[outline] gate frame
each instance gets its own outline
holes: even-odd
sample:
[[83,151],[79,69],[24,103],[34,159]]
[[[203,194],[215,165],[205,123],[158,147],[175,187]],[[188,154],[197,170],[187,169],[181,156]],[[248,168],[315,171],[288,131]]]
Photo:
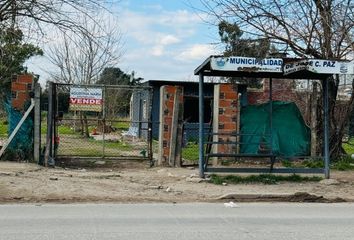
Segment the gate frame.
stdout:
[[[58,159],[57,152],[58,144],[56,140],[58,135],[57,130],[57,120],[58,116],[57,101],[57,86],[66,86],[70,87],[72,86],[92,88],[97,87],[102,88],[105,92],[105,89],[109,87],[119,89],[136,90],[145,90],[149,91],[148,110],[148,120],[139,123],[147,123],[148,128],[143,130],[147,130],[147,134],[148,152],[147,157],[138,157],[134,156],[130,157],[104,157],[106,156],[98,157],[89,157],[71,156],[72,159],[98,159],[121,160],[149,160],[150,164],[153,163],[152,130],[151,112],[152,106],[152,94],[153,88],[149,86],[140,86],[118,85],[92,84],[80,84],[58,83],[48,81],[48,104],[47,125],[46,144],[46,148],[44,158],[44,164],[46,167],[55,165],[55,160]],[[105,116],[101,120],[105,120]],[[104,142],[103,146],[104,149]]]

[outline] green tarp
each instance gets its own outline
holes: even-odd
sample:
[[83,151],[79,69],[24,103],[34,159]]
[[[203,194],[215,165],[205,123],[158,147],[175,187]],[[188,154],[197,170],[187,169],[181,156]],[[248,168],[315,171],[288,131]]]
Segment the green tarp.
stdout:
[[241,113],[241,121],[240,130],[242,135],[241,138],[240,152],[244,154],[266,154],[270,152],[270,141],[272,140],[272,146],[273,154],[280,156],[284,156],[288,157],[295,156],[305,156],[309,155],[310,149],[310,130],[306,125],[298,108],[295,103],[287,102],[273,101],[272,138],[270,136],[270,122],[269,113],[270,105],[269,103],[258,105],[250,105],[242,108]]

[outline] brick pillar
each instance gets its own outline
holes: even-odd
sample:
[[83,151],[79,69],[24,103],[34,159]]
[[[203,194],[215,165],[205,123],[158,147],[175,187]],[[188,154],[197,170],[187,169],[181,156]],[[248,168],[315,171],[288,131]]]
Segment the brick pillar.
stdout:
[[34,79],[32,75],[28,74],[23,74],[25,75],[14,75],[12,79],[11,87],[12,101],[12,107],[17,110],[22,111],[23,111],[25,106],[28,101],[30,101],[30,94],[29,94],[33,89]]
[[[238,107],[238,94],[237,85],[231,84],[219,84],[214,86],[214,93],[213,126],[213,133],[237,133],[237,115],[239,110]],[[212,149],[213,153],[236,153],[237,149],[237,144],[214,144]],[[236,142],[236,136],[218,135],[213,135],[213,142]],[[218,165],[221,158],[213,158],[213,165]]]
[[181,94],[178,97],[179,103],[183,103],[183,87],[179,86],[173,86],[167,85],[169,86],[162,86],[160,89],[160,116],[159,139],[159,154],[158,165],[163,166],[170,166],[170,156],[171,144],[174,144],[177,139],[172,139],[175,142],[171,142],[173,117],[174,117],[174,106],[175,95],[178,91]]

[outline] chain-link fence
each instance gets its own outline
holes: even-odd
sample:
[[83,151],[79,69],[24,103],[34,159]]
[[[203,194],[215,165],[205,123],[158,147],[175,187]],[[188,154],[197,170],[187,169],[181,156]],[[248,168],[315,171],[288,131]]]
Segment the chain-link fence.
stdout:
[[[185,123],[183,127],[183,131],[182,152],[182,164],[185,165],[191,165],[198,164],[199,156],[199,123]],[[210,124],[205,123],[207,124],[204,124],[204,132],[207,133],[212,130]],[[204,141],[208,141],[207,136],[207,134],[204,140]]]
[[151,92],[149,88],[143,87],[90,85],[85,86],[79,85],[55,84],[54,99],[55,104],[53,113],[55,118],[54,135],[54,155],[56,158],[65,157],[99,157],[130,158],[152,158],[152,144],[150,114],[150,107]]

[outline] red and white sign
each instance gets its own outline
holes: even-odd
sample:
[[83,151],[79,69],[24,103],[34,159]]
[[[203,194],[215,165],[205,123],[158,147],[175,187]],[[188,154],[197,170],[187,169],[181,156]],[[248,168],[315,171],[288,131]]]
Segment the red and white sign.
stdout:
[[90,111],[101,112],[102,110],[102,89],[100,88],[88,88],[76,87],[72,87],[70,90],[70,110],[75,111]]

